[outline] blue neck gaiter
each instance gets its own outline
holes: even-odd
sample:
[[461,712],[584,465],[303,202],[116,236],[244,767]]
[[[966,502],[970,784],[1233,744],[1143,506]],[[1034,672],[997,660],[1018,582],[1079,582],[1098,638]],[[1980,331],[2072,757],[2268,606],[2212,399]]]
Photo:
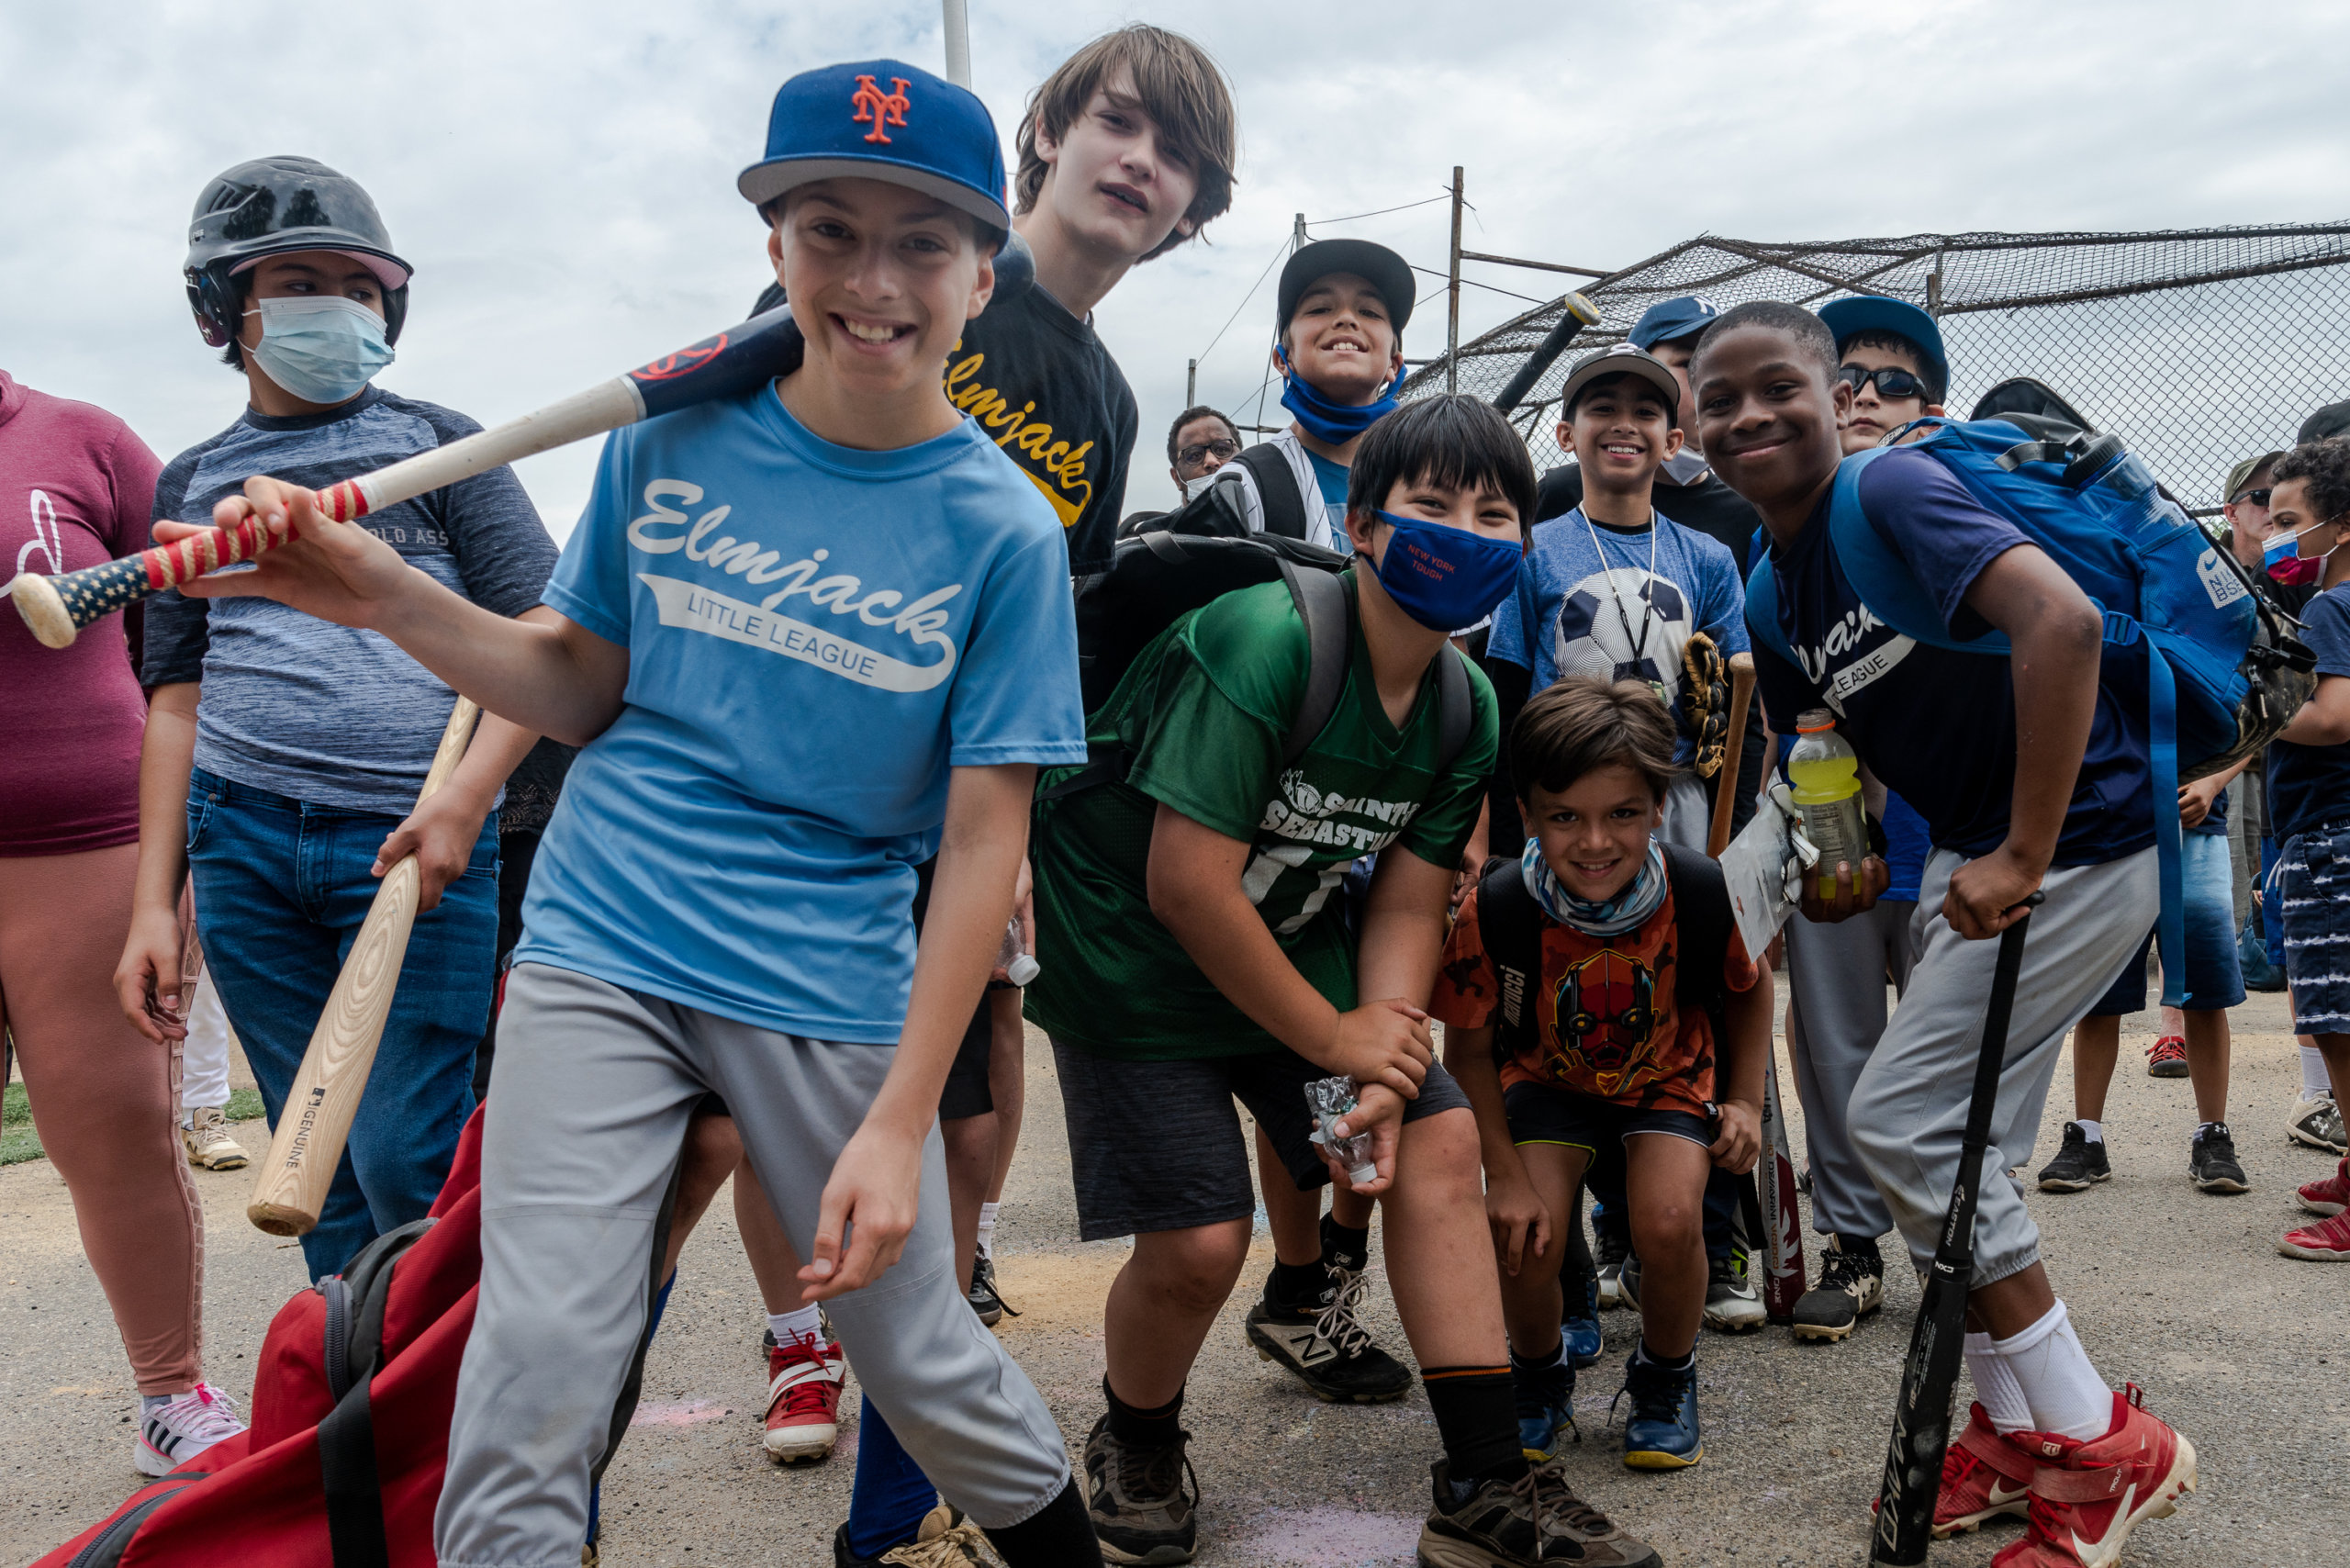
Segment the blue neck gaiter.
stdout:
[[1403,378],[1400,372],[1389,381],[1377,400],[1364,406],[1333,403],[1292,370],[1285,352],[1277,342],[1275,354],[1285,382],[1281,400],[1305,431],[1324,442],[1337,446],[1348,442],[1397,407],[1396,392]]

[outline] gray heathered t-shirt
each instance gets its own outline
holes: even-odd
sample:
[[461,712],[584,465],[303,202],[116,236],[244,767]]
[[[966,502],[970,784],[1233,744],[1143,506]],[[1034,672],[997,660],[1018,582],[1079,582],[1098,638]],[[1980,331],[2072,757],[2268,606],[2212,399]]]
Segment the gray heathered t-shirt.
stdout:
[[[403,817],[412,809],[454,700],[450,689],[380,633],[341,627],[263,599],[192,599],[170,590],[150,600],[141,680],[148,686],[202,681],[195,767],[236,782],[316,804]],[[157,483],[153,517],[197,523],[257,474],[319,489],[470,434],[482,427],[454,411],[371,387],[351,403],[319,415],[276,419],[250,410],[232,427],[174,458]],[[511,468],[500,466],[367,517],[359,523],[443,585],[498,614],[510,617],[537,605],[558,552]]]

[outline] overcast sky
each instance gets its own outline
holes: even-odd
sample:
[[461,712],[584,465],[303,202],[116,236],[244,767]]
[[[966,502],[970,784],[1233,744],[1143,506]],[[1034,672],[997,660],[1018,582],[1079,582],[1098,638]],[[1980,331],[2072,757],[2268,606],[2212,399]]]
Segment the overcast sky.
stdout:
[[[1192,357],[1240,310],[1200,370],[1203,400],[1237,406],[1259,387],[1270,330],[1270,290],[1241,303],[1302,210],[1312,222],[1440,196],[1455,162],[1467,168],[1468,248],[1612,268],[1704,230],[1755,240],[1821,239],[1931,230],[2159,228],[2350,217],[2350,118],[2340,111],[2350,6],[2320,3],[1752,0],[1628,5],[1208,0],[1157,8],[1075,0],[1043,8],[970,0],[974,73],[1008,146],[1024,95],[1065,53],[1107,27],[1143,18],[1191,33],[1234,79],[1244,139],[1236,206],[1196,243],[1131,273],[1097,317],[1142,406],[1129,508],[1170,499],[1158,450]],[[30,385],[113,409],[166,458],[234,419],[242,384],[200,343],[179,280],[187,217],[205,180],[237,161],[279,151],[316,156],[367,185],[417,274],[408,330],[383,385],[497,423],[738,319],[767,276],[760,229],[732,181],[760,151],[768,99],[784,76],[830,61],[888,54],[944,70],[934,0],[426,1],[331,7],[254,0],[89,0],[1,8],[0,366]],[[1448,217],[1442,203],[1314,230],[1375,237],[1440,273]],[[520,472],[559,538],[585,500],[593,450],[532,458]],[[1465,289],[1463,339],[1527,308],[1504,293]],[[1472,264],[1469,276],[1527,297],[1555,296],[1547,274]],[[1441,351],[1444,301],[1427,299],[1405,341],[1414,358]]]

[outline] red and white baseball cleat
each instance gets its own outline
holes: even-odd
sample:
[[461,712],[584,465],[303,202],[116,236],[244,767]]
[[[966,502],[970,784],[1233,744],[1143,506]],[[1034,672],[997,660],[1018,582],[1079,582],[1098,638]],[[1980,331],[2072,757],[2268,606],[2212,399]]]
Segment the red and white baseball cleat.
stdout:
[[2114,1395],[2114,1423],[2106,1435],[2085,1443],[2045,1431],[2018,1434],[2010,1440],[2037,1461],[2030,1494],[2027,1535],[1994,1557],[1992,1568],[2110,1568],[2119,1562],[2130,1531],[2143,1519],[2171,1516],[2180,1496],[2196,1486],[2196,1455],[2188,1440],[2143,1409],[2142,1392],[2133,1383]]
[[781,1464],[821,1462],[831,1455],[838,1435],[838,1411],[845,1378],[845,1361],[839,1343],[804,1333],[768,1347],[769,1388],[762,1445],[770,1458]]
[[2282,1255],[2310,1260],[2331,1261],[2350,1261],[2350,1213],[2342,1213],[2288,1232],[2278,1242],[2278,1250]]
[[2027,1495],[2036,1466],[2035,1458],[1993,1427],[1982,1405],[1972,1405],[1969,1424],[1946,1450],[1932,1529],[1936,1540],[1969,1532],[1998,1517],[2025,1518],[2028,1510]]
[[2350,1204],[2350,1157],[2339,1162],[2335,1174],[2320,1181],[2304,1184],[2298,1189],[2299,1201],[2303,1210],[2322,1217],[2331,1217],[2343,1213]]

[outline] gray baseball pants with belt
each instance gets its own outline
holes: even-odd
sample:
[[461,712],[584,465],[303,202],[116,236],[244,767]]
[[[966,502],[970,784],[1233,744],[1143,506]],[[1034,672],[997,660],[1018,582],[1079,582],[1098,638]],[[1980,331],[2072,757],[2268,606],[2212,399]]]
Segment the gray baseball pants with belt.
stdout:
[[[821,1194],[839,1151],[861,1124],[894,1058],[894,1047],[823,1042],[766,1030],[546,966],[522,964],[509,977],[483,1148],[480,1301],[459,1376],[435,1540],[441,1568],[576,1568],[585,1535],[591,1468],[618,1436],[611,1428],[623,1382],[646,1325],[655,1236],[694,1104],[711,1090],[724,1097],[758,1177],[801,1257],[811,1257]],[[940,1492],[985,1529],[1018,1524],[1044,1508],[1069,1482],[1069,1466],[1058,1426],[1035,1389],[968,1306],[954,1272],[942,1144],[934,1126],[924,1147],[919,1218],[899,1261],[870,1286],[830,1301],[826,1308],[866,1394]]]

